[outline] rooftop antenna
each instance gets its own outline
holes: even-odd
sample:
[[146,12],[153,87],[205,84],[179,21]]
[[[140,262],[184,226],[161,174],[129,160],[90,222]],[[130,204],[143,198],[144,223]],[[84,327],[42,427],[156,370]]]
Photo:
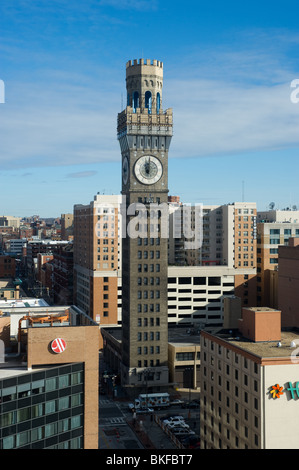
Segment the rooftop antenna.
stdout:
[[244,179],[242,182],[242,202],[244,202]]

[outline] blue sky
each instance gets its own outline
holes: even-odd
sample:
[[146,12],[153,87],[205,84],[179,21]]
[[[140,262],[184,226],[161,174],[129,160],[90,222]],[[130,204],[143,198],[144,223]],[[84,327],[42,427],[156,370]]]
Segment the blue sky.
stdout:
[[280,209],[299,204],[298,176],[299,164],[299,102],[291,102],[291,82],[299,78],[299,37],[298,24],[299,6],[297,0],[251,2],[230,1],[120,0],[0,0],[0,79],[5,85],[5,103],[0,103],[0,213],[17,216],[39,215],[49,217],[72,211],[75,203],[90,203],[96,193],[119,194],[121,187],[121,156],[116,134],[117,113],[122,110],[126,101],[125,68],[127,60],[145,58],[161,60],[164,64],[163,109],[173,108],[174,132],[169,155],[169,191],[187,203],[222,204],[243,200],[257,203],[258,210],[265,210],[273,200]]

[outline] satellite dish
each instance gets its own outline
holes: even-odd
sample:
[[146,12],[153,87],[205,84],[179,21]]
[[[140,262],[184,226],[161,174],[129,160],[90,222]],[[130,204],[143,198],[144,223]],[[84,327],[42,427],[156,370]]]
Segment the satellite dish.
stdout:
[[277,345],[277,347],[281,347],[282,346],[281,342],[278,342]]
[[296,345],[295,341],[291,341],[290,346],[292,348],[296,347]]
[[270,202],[269,207],[270,210],[273,210],[275,206],[275,202]]

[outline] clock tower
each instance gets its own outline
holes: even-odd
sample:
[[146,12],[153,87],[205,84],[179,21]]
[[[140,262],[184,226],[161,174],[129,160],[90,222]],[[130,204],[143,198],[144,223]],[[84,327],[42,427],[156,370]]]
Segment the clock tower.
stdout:
[[122,158],[122,193],[125,206],[122,213],[125,218],[125,233],[122,243],[122,343],[121,376],[122,384],[146,391],[161,391],[168,386],[168,313],[167,309],[168,237],[162,225],[168,224],[168,216],[162,208],[168,208],[168,152],[172,136],[172,109],[162,110],[163,65],[162,61],[141,59],[127,62],[126,71],[127,106],[118,116],[117,132]]

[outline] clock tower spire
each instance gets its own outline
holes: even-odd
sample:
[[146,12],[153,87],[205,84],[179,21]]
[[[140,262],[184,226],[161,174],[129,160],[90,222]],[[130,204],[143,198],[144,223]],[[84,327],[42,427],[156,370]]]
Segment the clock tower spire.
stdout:
[[[118,116],[117,131],[122,157],[122,193],[126,202],[125,214],[127,231],[122,243],[122,355],[121,376],[123,385],[138,387],[146,387],[147,391],[159,391],[168,386],[168,317],[167,306],[168,238],[162,228],[162,210],[157,209],[168,206],[168,152],[172,136],[172,109],[162,110],[163,65],[162,61],[141,59],[127,62],[126,69],[127,106]],[[138,214],[138,232],[131,233],[127,227],[132,226]],[[155,225],[151,217],[155,207]]]

